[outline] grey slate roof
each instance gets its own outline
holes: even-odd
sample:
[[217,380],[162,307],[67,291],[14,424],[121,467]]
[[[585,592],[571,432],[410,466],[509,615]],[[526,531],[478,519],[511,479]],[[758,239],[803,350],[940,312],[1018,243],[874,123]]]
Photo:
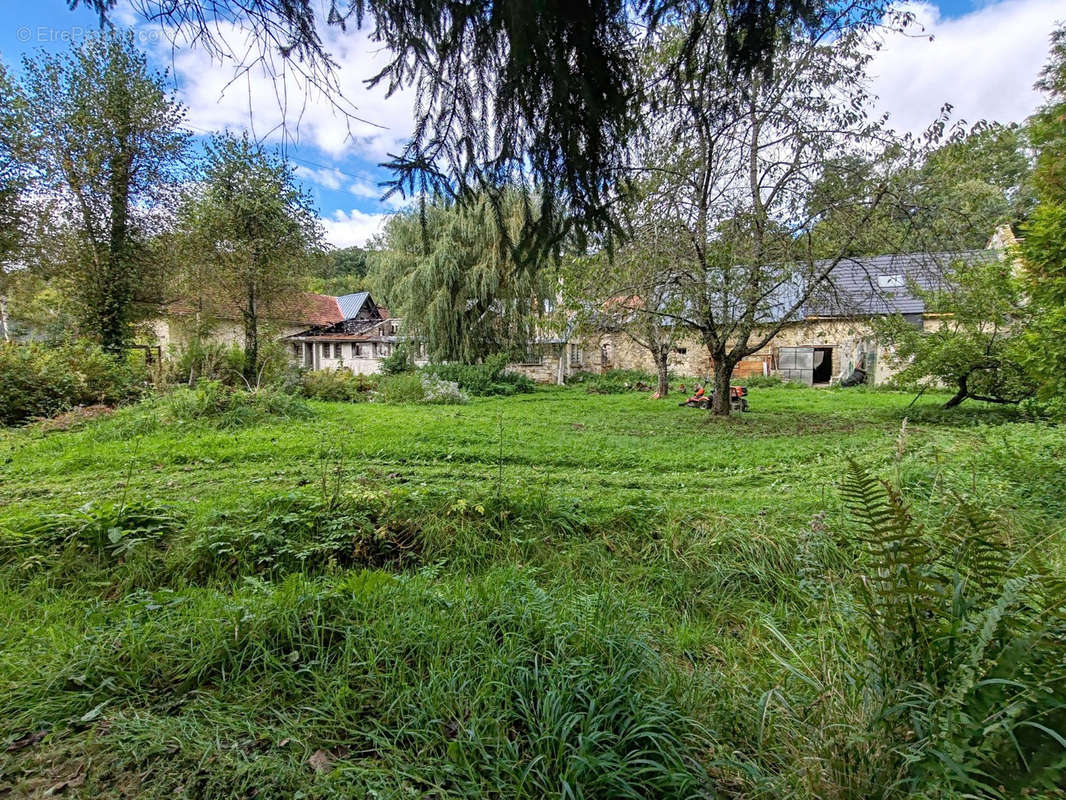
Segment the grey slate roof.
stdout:
[[[989,249],[951,253],[926,253],[894,254],[871,257],[849,258],[840,262],[830,275],[831,289],[811,298],[802,310],[802,317],[821,316],[859,316],[893,314],[919,314],[925,311],[924,301],[910,290],[912,284],[926,290],[949,289],[945,275],[957,261],[965,261],[971,263],[998,258],[997,252]],[[894,283],[897,278],[903,285],[884,285]]]
[[350,319],[358,315],[359,312],[369,296],[369,292],[365,291],[336,297],[336,300],[344,319]]

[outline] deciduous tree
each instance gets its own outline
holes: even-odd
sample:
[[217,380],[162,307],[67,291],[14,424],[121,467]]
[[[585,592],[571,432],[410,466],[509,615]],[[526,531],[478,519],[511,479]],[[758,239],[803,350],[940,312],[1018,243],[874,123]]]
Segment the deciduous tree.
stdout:
[[946,290],[929,292],[913,286],[913,291],[923,299],[928,310],[943,315],[938,326],[928,330],[913,325],[899,315],[873,320],[875,332],[894,352],[893,361],[902,367],[896,380],[917,383],[930,381],[952,387],[956,392],[944,405],[950,409],[969,399],[1010,404],[1032,397],[1037,388],[1022,364],[1026,333],[1032,317],[1021,283],[1013,274],[1010,262],[991,254],[987,258],[957,261],[946,276]]
[[207,284],[207,304],[239,314],[244,332],[244,379],[251,384],[258,381],[260,362],[260,334],[264,319],[299,310],[291,306],[304,286],[310,261],[320,253],[322,229],[308,193],[297,182],[289,162],[251,141],[247,135],[215,135],[207,148],[207,164],[202,184],[180,213],[182,237],[188,242],[198,280]]
[[[701,338],[714,364],[714,413],[729,414],[729,384],[735,366],[741,359],[762,349],[816,297],[823,303],[832,301],[830,275],[850,249],[849,235],[828,258],[814,249],[811,232],[817,220],[830,213],[848,217],[852,230],[860,230],[886,196],[883,180],[890,155],[905,152],[878,120],[869,120],[865,72],[870,50],[865,28],[831,17],[815,29],[781,31],[774,70],[769,74],[754,69],[731,79],[721,36],[705,35],[683,58],[689,79],[663,82],[654,106],[658,128],[643,146],[642,179],[650,215],[685,230],[684,242],[671,269],[685,303],[675,319]],[[655,42],[660,69],[676,63],[675,50],[691,43],[686,25],[728,27],[728,17],[695,14]],[[836,171],[840,185],[854,186],[853,191],[822,195],[824,202],[811,205],[818,185]],[[862,169],[863,179],[850,171]]]
[[56,225],[70,230],[68,258],[64,265],[80,303],[85,332],[98,338],[107,350],[117,351],[130,340],[135,304],[148,261],[145,257],[147,239],[165,218],[169,200],[180,176],[189,134],[181,129],[185,112],[168,90],[163,75],[149,69],[131,34],[109,30],[90,38],[64,55],[40,54],[24,58],[21,90],[28,112],[36,192],[48,198],[47,212]]
[[1020,248],[1027,276],[1026,287],[1032,298],[1037,312],[1031,330],[1027,363],[1042,382],[1045,394],[1066,398],[1066,26],[1053,32],[1051,58],[1036,86],[1047,94],[1047,101],[1029,121],[1030,135],[1038,153],[1034,175],[1039,203],[1028,221],[1022,228],[1023,238]]

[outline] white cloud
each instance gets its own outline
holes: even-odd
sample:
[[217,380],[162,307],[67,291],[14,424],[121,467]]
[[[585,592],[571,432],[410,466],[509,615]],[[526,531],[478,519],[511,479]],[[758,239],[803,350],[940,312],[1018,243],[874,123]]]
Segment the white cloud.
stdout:
[[1040,102],[1040,96],[1031,88],[1049,54],[1049,35],[1057,22],[1066,18],[1062,0],[1001,0],[954,19],[943,19],[938,9],[929,2],[908,3],[903,6],[916,14],[916,24],[908,36],[890,34],[870,65],[874,92],[879,95],[878,110],[890,113],[890,124],[899,130],[920,134],[934,121],[943,103],[953,104],[952,119],[965,119],[969,124],[984,119],[1006,122],[1022,122]]
[[339,189],[346,178],[346,174],[335,168],[318,168],[296,165],[294,169],[295,175],[300,179],[314,183],[328,189],[335,190]]
[[[201,46],[171,46],[166,42],[159,42],[157,56],[172,66],[182,101],[187,105],[189,126],[201,133],[229,128],[246,129],[264,141],[309,143],[334,158],[356,154],[374,162],[384,160],[389,152],[398,152],[411,133],[413,113],[413,95],[410,91],[399,92],[388,99],[384,88],[369,89],[364,82],[388,62],[388,53],[361,31],[350,26],[347,32],[331,27],[322,32],[324,42],[337,64],[335,76],[340,93],[329,96],[300,74],[300,62],[287,61],[274,54],[268,63],[257,64],[247,71],[231,60],[218,63]],[[219,23],[215,31],[228,43],[230,52],[257,55],[259,50],[249,32],[235,24]]]
[[326,237],[330,244],[339,248],[364,245],[375,234],[380,231],[385,220],[389,215],[385,213],[368,213],[353,209],[351,211],[337,210],[329,217],[322,220],[326,233]]

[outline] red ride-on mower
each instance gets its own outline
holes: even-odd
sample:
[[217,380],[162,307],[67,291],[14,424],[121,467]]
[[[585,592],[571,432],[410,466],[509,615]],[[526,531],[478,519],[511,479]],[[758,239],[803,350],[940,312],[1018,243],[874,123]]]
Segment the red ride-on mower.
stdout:
[[[708,395],[703,387],[699,385],[695,394],[679,405],[685,407],[689,407],[705,409],[710,409],[713,404],[713,392]],[[730,406],[732,411],[748,412],[749,408],[747,397],[748,392],[746,387],[730,386]]]

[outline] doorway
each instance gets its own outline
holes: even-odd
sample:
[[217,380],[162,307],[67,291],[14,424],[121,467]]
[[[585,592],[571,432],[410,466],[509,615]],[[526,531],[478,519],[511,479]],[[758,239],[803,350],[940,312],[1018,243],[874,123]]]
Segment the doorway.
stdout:
[[829,384],[833,374],[832,347],[816,347],[814,350],[812,383],[816,385],[819,384]]

